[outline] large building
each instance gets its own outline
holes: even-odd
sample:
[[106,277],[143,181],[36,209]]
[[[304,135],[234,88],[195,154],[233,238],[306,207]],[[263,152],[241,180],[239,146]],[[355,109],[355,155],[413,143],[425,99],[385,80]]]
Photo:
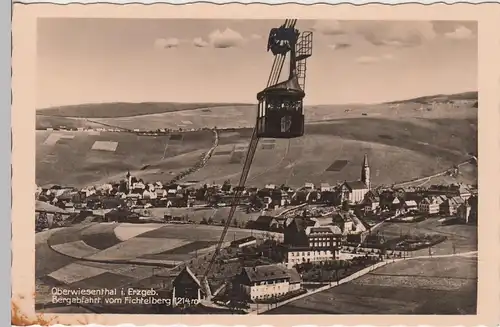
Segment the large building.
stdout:
[[236,278],[237,283],[245,297],[253,301],[258,300],[264,300],[283,296],[290,292],[296,291],[301,288],[301,278],[296,269],[289,269],[279,264],[274,264],[251,267],[245,267]]
[[340,248],[342,236],[341,230],[336,226],[326,226],[320,227],[308,226],[306,219],[296,218],[285,228],[284,235],[284,256],[285,262],[288,268],[294,267],[295,265],[305,263],[316,263],[334,260],[338,257],[338,252]]
[[365,153],[364,160],[362,165],[361,174],[361,179],[356,181],[347,181],[342,184],[340,192],[341,196],[341,202],[348,201],[352,203],[358,203],[363,201],[366,194],[370,191],[371,185],[370,169],[368,161],[368,157]]

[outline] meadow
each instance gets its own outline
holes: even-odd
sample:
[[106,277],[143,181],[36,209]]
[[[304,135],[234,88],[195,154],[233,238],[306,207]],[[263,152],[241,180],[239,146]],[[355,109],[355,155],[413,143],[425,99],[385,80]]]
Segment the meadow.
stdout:
[[229,104],[209,103],[178,103],[170,102],[160,103],[156,102],[132,103],[118,103],[85,104],[64,106],[49,108],[42,108],[37,110],[37,113],[45,116],[64,117],[105,118],[128,117],[171,112],[191,110],[202,108],[208,108],[216,106],[222,107],[227,106],[234,106],[239,104],[227,103]]
[[[395,223],[387,222],[382,224],[377,230],[378,233],[387,239],[392,239],[400,237],[402,235],[414,235],[437,234],[446,236],[446,240],[432,247],[431,251],[435,255],[445,255],[462,252],[477,251],[478,247],[478,233],[477,226],[461,224],[449,225],[444,225],[438,221],[440,218],[431,218],[420,222],[412,223]],[[429,249],[422,249],[409,254],[413,256],[429,255]]]
[[[130,133],[101,132],[97,134],[90,134],[86,132],[67,132],[75,136],[71,139],[61,138],[54,145],[44,143],[52,132],[48,131],[37,131],[36,136],[37,151],[36,156],[36,181],[38,185],[53,184],[68,185],[78,187],[100,182],[121,180],[128,170],[137,177],[154,181],[158,180],[169,181],[176,173],[197,162],[200,156],[212,146],[213,138],[213,133],[209,131],[201,131],[183,134],[182,140],[171,140],[169,136],[140,136]],[[92,149],[96,141],[117,143],[116,151],[105,151]]]
[[397,262],[385,266],[352,281],[319,293],[300,299],[268,312],[266,314],[476,314],[477,298],[477,258],[461,257],[451,257],[449,258],[417,259]]
[[[301,186],[306,182],[334,184],[341,181],[358,179],[364,154],[368,153],[373,185],[397,183],[435,174],[469,158],[469,153],[477,153],[477,92],[458,95],[427,97],[395,103],[367,105],[333,105],[305,106],[306,128],[304,137],[288,140],[261,140],[254,159],[247,184],[262,186],[268,183]],[[151,180],[166,180],[196,161],[212,144],[212,135],[208,136],[209,131],[183,133],[183,141],[167,140],[167,136],[148,137],[125,133],[76,134],[72,139],[62,137],[52,146],[45,144],[50,132],[37,131],[37,184],[58,183],[78,186],[113,178],[119,178],[129,169],[135,174]],[[129,129],[181,128],[186,129],[207,127],[232,128],[220,132],[219,145],[206,166],[189,176],[188,180],[198,180],[202,183],[222,182],[229,178],[235,184],[239,178],[245,154],[255,120],[255,105],[216,105],[202,108],[186,104],[187,108],[176,111],[157,111],[153,114],[147,105],[134,116],[127,116],[123,113],[107,111],[98,118],[93,110],[87,108],[93,121]],[[95,141],[118,142],[116,152],[90,150]],[[461,182],[475,183],[477,179],[477,167],[470,167],[460,178]],[[36,116],[47,123],[47,119],[70,119],[63,117]],[[58,111],[62,115],[70,115],[71,111]],[[109,143],[102,146],[112,150],[113,144]],[[443,176],[446,183],[457,181]],[[456,105],[455,100],[468,100]],[[344,163],[336,168],[335,162]]]
[[[288,140],[276,140],[272,149],[261,146],[257,149],[248,180],[249,185],[262,186],[268,183],[285,184],[296,187],[301,186],[306,182],[320,183],[327,182],[332,185],[345,180],[356,180],[360,178],[360,170],[364,154],[368,154],[373,185],[389,185],[446,170],[456,164],[469,158],[469,153],[477,150],[477,137],[475,133],[473,119],[416,119],[352,118],[311,124],[307,125],[304,137]],[[190,177],[195,180],[222,182],[227,179],[237,182],[243,163],[235,163],[234,154],[237,145],[245,143],[250,137],[251,129],[243,129],[236,132],[221,133],[219,154],[214,156],[205,167]],[[474,168],[462,176],[464,181],[474,183],[478,172]],[[341,161],[346,162],[341,169],[329,169],[334,163]]]
[[[64,285],[69,288],[81,288],[118,287],[138,282],[162,271],[167,271],[183,261],[192,260],[205,260],[219,239],[223,227],[200,225],[180,225],[148,224],[144,226],[132,224],[116,224],[103,223],[82,225],[51,230],[36,234],[36,264],[35,271],[37,292],[37,304],[50,302],[50,287]],[[253,231],[230,228],[226,238],[226,242],[249,236]],[[135,226],[139,231],[133,232]]]

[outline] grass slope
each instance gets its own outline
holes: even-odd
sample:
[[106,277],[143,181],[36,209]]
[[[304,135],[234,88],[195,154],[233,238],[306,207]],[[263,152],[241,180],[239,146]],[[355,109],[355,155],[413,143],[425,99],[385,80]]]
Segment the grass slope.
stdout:
[[[360,167],[365,152],[369,155],[373,184],[391,184],[433,174],[446,169],[467,158],[470,152],[477,153],[477,110],[474,106],[477,96],[477,91],[459,95],[427,97],[400,102],[396,107],[389,104],[359,105],[332,105],[310,106],[305,109],[307,123],[305,137],[289,140],[278,140],[271,146],[259,146],[252,167],[248,183],[259,187],[269,182],[299,186],[306,181],[335,183],[345,180],[359,179]],[[129,169],[136,175],[151,180],[169,180],[174,174],[197,161],[200,154],[211,146],[212,136],[204,132],[185,133],[183,141],[167,141],[165,137],[142,137],[125,133],[103,133],[96,135],[75,132],[74,139],[61,139],[53,146],[43,144],[49,132],[37,131],[37,183],[42,185],[50,183],[71,184],[77,186],[118,178]],[[153,129],[182,126],[186,129],[203,127],[238,128],[221,133],[220,144],[215,154],[204,168],[188,178],[205,182],[221,182],[227,179],[236,182],[241,172],[243,155],[238,155],[237,149],[249,141],[255,118],[255,107],[251,105],[216,106],[218,107],[127,117],[93,119],[116,127]],[[89,151],[95,140],[119,142],[117,152]],[[475,183],[477,179],[477,169],[473,168],[458,181]],[[344,160],[349,162],[341,171],[325,171],[336,160]],[[429,102],[438,103],[432,107],[421,104]],[[468,102],[456,104],[456,100]]]
[[179,103],[171,102],[161,103],[145,102],[143,103],[112,103],[88,104],[65,106],[38,109],[37,114],[48,116],[71,117],[100,118],[127,117],[162,113],[189,110],[219,106],[233,106],[238,104],[201,103]]
[[[307,125],[304,137],[288,140],[276,140],[274,149],[268,150],[261,147],[257,149],[248,180],[249,184],[262,186],[270,182],[278,184],[284,183],[294,186],[300,186],[307,181],[316,183],[325,182],[332,184],[346,180],[355,180],[360,178],[360,168],[365,152],[369,157],[373,185],[395,183],[433,174],[450,168],[452,165],[467,159],[469,152],[477,151],[477,121],[472,117],[464,119],[447,118],[433,119],[410,118],[405,119],[369,118],[342,119]],[[221,182],[228,178],[236,183],[243,165],[232,163],[232,153],[214,156],[206,166],[189,178],[206,182]],[[233,132],[222,133],[220,143],[224,150],[234,151],[235,147],[250,138],[251,129],[242,129],[237,135]],[[345,160],[349,163],[339,171],[327,171],[328,167],[338,160]],[[465,176],[470,178],[464,182],[476,182],[477,171],[471,171]]]
[[[353,281],[290,303],[266,314],[475,314],[477,302],[477,259],[456,257],[454,258],[422,259],[405,261],[392,264],[376,270]],[[422,283],[423,278],[431,282]],[[393,276],[389,281],[387,275]]]
[[[74,132],[75,137],[71,139],[61,139],[54,145],[47,145],[43,143],[51,132],[37,131],[36,144],[37,148],[36,181],[39,186],[52,183],[76,186],[83,186],[97,182],[122,179],[128,169],[136,176],[150,180],[169,180],[173,177],[169,172],[175,173],[197,162],[201,154],[212,146],[213,136],[212,131],[202,131],[185,134],[183,141],[171,141],[168,136],[140,136],[129,133],[111,133],[105,132],[96,135]],[[111,141],[118,142],[118,146],[115,152],[91,150],[92,146],[97,141]]]

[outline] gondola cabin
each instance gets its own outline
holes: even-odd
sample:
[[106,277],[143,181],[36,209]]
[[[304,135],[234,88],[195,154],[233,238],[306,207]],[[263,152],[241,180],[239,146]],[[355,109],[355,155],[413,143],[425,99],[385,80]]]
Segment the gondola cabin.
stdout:
[[269,87],[258,93],[257,98],[259,102],[258,106],[257,125],[257,136],[261,138],[283,138],[287,139],[299,137],[304,134],[304,122],[303,101],[305,93],[300,86],[297,76],[293,76],[291,79]]

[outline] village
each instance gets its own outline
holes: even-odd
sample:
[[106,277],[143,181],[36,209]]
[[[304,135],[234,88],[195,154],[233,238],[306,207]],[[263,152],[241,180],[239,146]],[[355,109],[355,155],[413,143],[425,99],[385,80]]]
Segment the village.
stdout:
[[[214,309],[228,308],[245,312],[259,309],[259,303],[271,306],[301,295],[352,275],[361,270],[391,258],[403,258],[413,251],[429,248],[447,239],[442,235],[401,235],[395,238],[386,238],[376,230],[383,222],[408,223],[436,219],[442,224],[477,224],[477,186],[461,184],[386,188],[371,186],[369,158],[365,155],[359,180],[341,182],[335,185],[305,183],[302,187],[295,189],[282,185],[269,184],[260,189],[255,187],[237,188],[228,180],[221,185],[214,184],[197,186],[195,181],[182,183],[146,182],[127,173],[122,181],[77,189],[62,186],[36,187],[36,231],[94,222],[183,224],[224,225],[225,221],[205,216],[200,220],[189,215],[195,210],[212,209],[214,213],[219,209],[232,206],[234,201],[247,220],[233,221],[231,227],[265,232],[266,237],[251,236],[234,240],[223,249],[219,263],[209,281],[210,287],[203,287],[200,275],[206,264],[200,263],[198,258],[180,265],[174,279],[170,273],[167,285],[162,281],[162,289],[173,299],[183,297]],[[192,305],[185,303],[172,310],[192,310]]]

